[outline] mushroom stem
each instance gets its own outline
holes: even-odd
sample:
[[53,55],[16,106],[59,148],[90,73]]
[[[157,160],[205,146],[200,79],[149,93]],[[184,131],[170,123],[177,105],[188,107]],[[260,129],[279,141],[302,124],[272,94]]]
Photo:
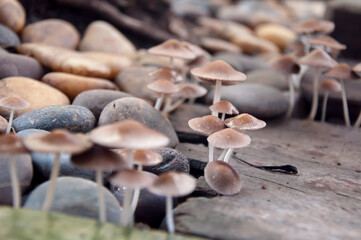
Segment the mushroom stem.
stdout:
[[[213,104],[214,104],[220,101],[221,93],[220,89],[221,91],[222,82],[220,80],[217,80],[215,86],[215,94],[213,100]],[[212,115],[215,116],[217,116],[218,113],[213,111],[212,110]]]
[[11,183],[12,189],[13,203],[13,207],[16,209],[20,208],[21,204],[21,198],[19,180],[17,175],[16,166],[16,160],[13,155],[10,155],[9,159],[10,169]]
[[320,73],[320,67],[316,67],[314,75],[313,84],[313,96],[311,110],[308,119],[313,120],[314,120],[317,112],[318,102],[318,81]]
[[133,159],[134,155],[134,150],[132,149],[128,149],[127,152],[128,150],[127,155],[127,161],[129,165],[129,168],[132,169],[133,169],[134,161]]
[[170,57],[170,68],[173,69],[174,67],[174,58],[172,57]]
[[302,34],[300,37],[301,42],[303,43],[305,48],[304,47],[305,51],[305,55],[309,53],[310,51],[310,47],[311,47],[307,40],[308,38],[307,34]]
[[15,110],[11,109],[9,119],[8,125],[6,130],[6,134],[9,134],[12,126],[12,123],[14,115],[14,111]]
[[171,196],[167,196],[166,199],[166,216],[167,222],[168,232],[172,234],[175,232],[175,229],[173,215],[172,211],[173,207],[173,200]]
[[221,119],[224,123],[225,117],[225,113],[222,113]]
[[103,223],[106,221],[106,214],[104,198],[103,191],[102,193],[103,181],[102,170],[98,169],[97,171],[96,169],[96,174],[97,190],[98,194],[99,210],[99,221]]
[[209,162],[212,162],[214,157],[214,146],[212,144],[208,143],[209,153]]
[[130,209],[132,194],[132,189],[127,188],[125,192],[125,195],[123,199],[123,211],[121,217],[121,225],[123,226],[127,226],[129,225],[130,213]]
[[322,107],[322,109],[321,122],[324,122],[325,121],[326,111],[327,106],[328,94],[329,94],[327,90],[324,95]]
[[136,188],[133,193],[133,196],[131,204],[131,215],[134,215],[139,199],[140,193],[140,189],[138,188]]
[[229,148],[225,156],[224,161],[225,162],[227,162],[228,164],[229,160],[230,156],[231,156],[234,149],[233,148]]
[[361,123],[361,110],[359,114],[359,115],[354,125],[355,129],[356,128],[360,127]]
[[301,68],[299,73],[297,74],[295,79],[294,80],[294,84],[297,90],[298,89],[300,88],[300,86],[303,76],[307,71],[309,67],[305,65],[301,65]]
[[163,111],[161,112],[167,113],[168,109],[172,104],[172,98],[166,98],[165,101],[164,108],[163,106]]
[[58,176],[60,165],[60,153],[55,153],[55,156],[52,168],[49,185],[47,191],[45,200],[43,205],[43,209],[41,209],[45,212],[49,212],[50,209],[53,201],[56,185],[56,180]]
[[348,109],[347,100],[344,84],[344,80],[342,79],[340,80],[341,84],[341,88],[342,88],[341,92],[342,96],[343,110],[345,123],[347,127],[350,127],[351,126],[350,122],[349,113]]
[[221,152],[223,153],[219,156],[218,161],[221,161],[225,156],[227,152],[227,149],[225,149]]
[[160,97],[157,98],[154,108],[159,111],[165,96],[165,95],[163,92]]
[[172,112],[173,111],[177,108],[184,103],[185,99],[181,99],[179,100],[173,104],[171,104],[163,111],[166,113]]
[[143,169],[143,166],[140,164],[138,164],[137,170],[140,171],[144,170]]
[[291,118],[293,112],[295,100],[295,96],[293,80],[294,76],[294,74],[291,74],[288,79],[289,87],[289,105],[288,110],[286,116],[286,118]]

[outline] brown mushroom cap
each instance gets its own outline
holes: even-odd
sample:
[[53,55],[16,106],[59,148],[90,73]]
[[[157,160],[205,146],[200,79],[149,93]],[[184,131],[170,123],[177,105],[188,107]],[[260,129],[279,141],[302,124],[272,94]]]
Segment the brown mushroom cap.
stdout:
[[169,138],[163,134],[147,127],[141,123],[133,120],[125,120],[123,121],[98,127],[90,132],[90,136],[91,140],[98,144],[111,148],[118,148],[141,149],[149,149],[166,146],[169,142]]
[[298,34],[303,34],[322,33],[327,34],[331,33],[334,29],[335,25],[332,21],[314,19],[310,19],[310,20],[303,21],[293,24],[292,29],[292,30]]
[[339,79],[348,80],[355,80],[360,78],[351,68],[348,64],[344,63],[341,63],[331,69],[325,73],[324,74],[325,76]]
[[223,113],[231,115],[232,114],[238,114],[239,112],[235,106],[231,103],[231,102],[223,100],[214,104],[209,107],[211,111],[219,113]]
[[287,55],[282,55],[284,56],[277,57],[271,60],[269,63],[270,66],[277,71],[286,74],[298,74],[300,70],[300,66],[295,59],[291,56]]
[[125,158],[117,153],[106,148],[95,144],[92,148],[87,151],[77,155],[72,155],[71,162],[75,165],[81,168],[93,170],[105,170],[109,171],[118,170],[124,169],[129,167],[129,165]]
[[207,89],[200,85],[191,83],[181,83],[177,85],[179,89],[179,91],[172,96],[177,97],[178,97],[186,99],[189,98],[196,98],[204,96],[207,92]]
[[224,128],[224,124],[222,120],[215,116],[209,115],[207,115],[202,117],[196,118],[194,118],[188,121],[188,124],[191,129],[197,132],[207,136],[213,133],[221,130]]
[[266,125],[266,123],[264,121],[260,120],[250,114],[244,113],[231,118],[225,120],[226,127],[227,126],[238,131],[247,130],[257,130],[265,127]]
[[342,90],[341,85],[341,84],[334,79],[326,79],[319,83],[319,88],[327,91],[336,92],[340,92]]
[[204,170],[204,176],[206,181],[211,188],[218,193],[225,195],[232,195],[236,194],[240,191],[242,186],[242,182],[240,177],[237,171],[229,164],[223,161],[213,161],[208,163]]
[[26,148],[25,148],[23,144],[23,139],[20,137],[12,134],[8,134],[6,135],[0,136],[0,153],[3,154],[11,154],[22,153],[26,153],[28,152]]
[[302,64],[309,66],[317,67],[332,68],[336,66],[337,64],[337,62],[328,55],[325,51],[321,50],[313,50],[313,51],[303,57],[299,60],[299,63]]
[[352,69],[357,75],[361,76],[361,63],[359,63],[355,65]]
[[32,151],[43,153],[61,153],[78,154],[87,150],[91,148],[93,144],[87,136],[83,134],[73,134],[64,129],[57,129],[48,133],[44,133],[36,134],[29,136],[24,139],[24,144],[26,148]]
[[150,73],[149,74],[150,78],[154,80],[165,79],[175,83],[179,82],[183,80],[183,77],[176,71],[168,67],[163,67],[161,68],[156,70]]
[[163,196],[167,196],[178,197],[183,196],[189,194],[194,190],[196,186],[196,182],[194,178],[188,174],[175,172],[170,171],[162,174],[158,177],[148,189],[148,190],[154,194]]
[[178,86],[174,84],[170,81],[165,79],[159,79],[147,85],[148,88],[160,94],[162,93],[167,94],[171,94],[179,91],[179,90]]
[[157,177],[156,175],[149,172],[142,171],[138,171],[133,169],[127,169],[114,174],[109,178],[109,180],[112,184],[123,187],[133,189],[137,188],[140,189],[145,188],[151,186]]
[[0,107],[2,107],[16,110],[20,110],[27,109],[30,105],[31,104],[27,101],[19,97],[13,96],[10,96],[0,99]]
[[307,41],[310,45],[317,45],[329,47],[336,50],[343,50],[347,48],[346,45],[340,43],[332,37],[324,35],[325,36],[319,36],[311,38],[308,38]]
[[248,146],[251,142],[251,140],[249,136],[245,134],[239,132],[235,130],[230,128],[226,128],[226,129],[221,130],[212,134],[207,138],[208,142],[214,146],[215,147],[223,149],[234,148],[240,148]]
[[189,48],[185,47],[182,43],[177,40],[173,39],[170,39],[160,44],[149,49],[148,48],[148,53],[150,53],[156,55],[171,57],[184,59],[189,60],[196,58],[196,56]]
[[221,60],[217,60],[202,67],[192,69],[191,72],[194,76],[196,76],[199,80],[204,81],[210,84],[215,84],[216,80],[222,81],[222,85],[230,85],[245,81],[247,77],[244,73],[235,70],[227,63]]
[[[158,164],[162,162],[162,156],[159,154],[154,150],[141,150],[137,149],[139,150],[135,150],[133,154],[133,158],[134,164],[139,164],[145,166],[153,166]],[[124,158],[127,159],[127,156],[128,154],[130,152],[124,149],[116,152]]]
[[196,58],[201,57],[211,58],[211,56],[208,52],[197,45],[195,45],[185,41],[182,41],[181,44],[182,44],[191,51],[195,54]]

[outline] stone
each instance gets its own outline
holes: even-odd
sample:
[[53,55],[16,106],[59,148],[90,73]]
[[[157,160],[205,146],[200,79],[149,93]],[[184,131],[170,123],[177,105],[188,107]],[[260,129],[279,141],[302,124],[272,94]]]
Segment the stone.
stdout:
[[59,19],[48,19],[42,20],[28,25],[23,29],[21,37],[22,42],[26,43],[30,42],[41,43],[49,45],[61,47],[65,48],[76,49],[77,46],[80,40],[80,35],[76,28],[70,23],[66,21]]
[[0,79],[7,78],[5,77],[21,76],[30,78],[35,79],[40,79],[44,72],[42,65],[35,59],[30,57],[17,54],[7,53],[0,53]]
[[174,149],[166,147],[162,148],[159,148],[155,150],[162,156],[163,160],[162,162],[154,166],[145,166],[142,168],[146,171],[148,171],[158,175],[165,172],[172,171],[189,173],[190,169],[189,163],[186,156],[180,152]]
[[247,72],[258,69],[268,69],[270,68],[266,62],[260,58],[259,57],[243,55],[239,54],[229,53],[219,53],[214,55],[213,60],[221,60],[225,61],[231,65],[237,70],[243,72]]
[[0,23],[4,24],[15,32],[17,33],[21,31],[25,25],[26,17],[25,11],[23,7],[18,1],[14,0],[0,0]]
[[41,129],[49,131],[55,129],[60,129],[58,128],[66,129],[72,132],[80,132],[85,133],[89,131],[94,128],[95,122],[95,118],[93,114],[87,108],[79,106],[69,105],[52,105],[27,112],[14,119],[13,126],[17,132],[19,131],[31,128]]
[[282,91],[287,90],[288,90],[288,81],[284,75],[275,71],[270,69],[271,70],[262,69],[264,70],[254,70],[250,72],[247,73],[247,83],[256,83],[268,86],[274,87]]
[[[79,178],[71,177],[59,177],[56,181],[56,187],[53,202],[50,211],[59,212],[76,216],[86,217],[96,219],[98,219],[98,205],[97,184],[91,181]],[[102,187],[102,191],[104,198],[106,209],[107,221],[118,224],[120,220],[120,216],[122,211],[117,199],[111,194],[111,192],[104,187]],[[40,210],[44,202],[49,182],[45,182],[32,191],[24,206],[26,208]]]
[[224,40],[216,38],[212,38],[206,37],[201,39],[200,46],[205,49],[210,51],[211,52],[224,52],[241,53],[242,51],[242,49],[238,46],[234,44]]
[[80,43],[79,48],[82,51],[94,51],[107,52],[119,54],[133,54],[136,50],[133,44],[120,32],[114,27],[110,24],[104,21],[95,21],[90,24],[85,31],[84,35]]
[[261,38],[265,39],[273,43],[281,49],[282,51],[287,49],[295,40],[296,38],[296,34],[291,30],[290,29],[279,24],[275,24],[270,23],[266,24],[263,24],[258,26],[255,30],[256,35]]
[[156,67],[152,67],[148,66],[149,67],[132,67],[124,70],[116,77],[115,82],[119,88],[123,91],[127,92],[137,97],[154,100],[157,98],[153,91],[146,86],[153,81],[149,76],[149,74],[157,69]]
[[[0,205],[12,205],[12,195],[11,180],[9,166],[10,168],[10,163],[9,159],[6,154],[1,154],[0,157]],[[19,181],[21,188],[21,193],[24,194],[30,187],[33,175],[33,169],[30,154],[23,154],[19,155],[14,155],[13,158],[16,159],[16,165],[17,173]]]
[[[11,77],[0,80],[0,98],[11,96],[18,96],[24,99],[30,103],[30,107],[26,109],[19,111],[15,111],[15,117],[23,113],[47,106],[52,105],[64,105],[70,103],[68,98],[62,93],[56,89],[43,83],[30,78],[22,77]],[[0,115],[7,117],[10,111],[7,109],[0,107]]]
[[[262,119],[266,119],[278,117],[282,115],[287,111],[288,107],[288,103],[287,99],[283,96],[282,92],[275,88],[255,83],[244,83],[244,84],[222,87],[221,92],[221,99],[229,101],[238,109],[240,113],[248,113],[258,118]],[[207,95],[208,102],[211,102],[213,98],[214,90]]]
[[2,24],[0,24],[0,47],[3,48],[16,48],[20,43],[19,37],[10,29],[4,25]]
[[109,103],[103,110],[100,115],[98,125],[100,126],[113,123],[124,120],[128,119],[132,119],[140,122],[146,126],[162,133],[169,137],[170,141],[167,147],[173,147],[177,145],[179,141],[177,136],[171,124],[168,119],[163,116],[160,112],[156,110],[150,105],[142,99],[131,97],[126,97],[114,101]]
[[8,122],[4,117],[0,116],[0,134],[4,134],[6,131],[8,124]]
[[279,48],[272,42],[267,40],[250,34],[246,35],[233,35],[230,41],[241,48],[245,54],[254,55],[258,54],[271,53],[277,53],[279,52]]
[[43,77],[41,81],[59,90],[68,96],[71,101],[80,93],[87,90],[96,89],[105,89],[116,90],[117,86],[109,80],[98,78],[94,78],[76,75],[68,73],[52,72],[47,74]]
[[132,96],[124,92],[112,90],[98,89],[94,90],[88,90],[83,92],[78,95],[77,95],[72,104],[73,105],[82,106],[87,108],[92,112],[96,119],[97,120],[98,120],[101,113],[105,106],[109,103],[117,99],[125,97],[130,97]]

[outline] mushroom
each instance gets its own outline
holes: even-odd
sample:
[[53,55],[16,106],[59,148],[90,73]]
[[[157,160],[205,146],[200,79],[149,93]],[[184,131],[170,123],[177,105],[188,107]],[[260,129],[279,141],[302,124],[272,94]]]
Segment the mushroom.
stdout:
[[27,109],[30,105],[30,103],[22,98],[14,96],[10,96],[0,99],[0,107],[2,107],[10,109],[10,114],[8,124],[8,126],[6,130],[6,134],[9,134],[12,126],[12,122],[14,117],[14,114],[15,110],[22,110]]
[[167,99],[169,95],[179,91],[179,88],[174,84],[170,81],[165,79],[159,79],[147,85],[148,88],[156,92],[159,96],[156,101],[154,108],[159,111],[163,101],[166,97]]
[[156,70],[150,73],[149,72],[149,77],[153,80],[165,79],[170,81],[174,83],[177,83],[183,81],[183,77],[176,71],[168,67],[163,67],[161,68]]
[[166,215],[168,231],[169,233],[173,234],[175,231],[174,221],[172,212],[173,204],[173,197],[178,197],[186,195],[192,193],[196,186],[196,180],[191,176],[185,173],[179,173],[170,171],[162,174],[158,177],[148,189],[151,193],[162,196],[166,196]]
[[237,109],[231,102],[223,100],[224,101],[220,101],[214,104],[209,107],[212,112],[216,112],[218,115],[218,113],[222,113],[221,120],[224,121],[225,119],[225,114],[233,115],[234,114],[238,114],[239,112]]
[[313,96],[311,110],[308,119],[313,120],[314,120],[315,117],[317,112],[318,102],[318,81],[320,73],[320,69],[321,67],[328,68],[332,68],[337,65],[337,62],[330,57],[325,51],[321,50],[313,50],[312,52],[303,57],[299,60],[299,63],[302,64],[309,66],[315,67],[314,77],[313,82]]
[[91,149],[81,154],[71,156],[71,162],[77,167],[91,170],[95,170],[96,174],[97,189],[98,193],[99,209],[99,222],[105,222],[107,218],[106,215],[106,208],[104,200],[104,196],[102,191],[103,183],[103,171],[111,171],[123,169],[129,167],[127,162],[124,157],[104,147],[98,145],[94,145]]
[[338,92],[342,91],[341,85],[336,80],[332,79],[324,79],[319,85],[320,89],[324,90],[325,91],[323,100],[322,109],[321,122],[324,122],[325,120],[327,104],[328,96],[329,92]]
[[346,45],[340,43],[332,37],[324,35],[325,36],[321,35],[316,37],[308,38],[307,41],[311,46],[319,46],[323,47],[325,51],[330,53],[331,51],[331,49],[338,50],[344,50],[347,48]]
[[56,179],[58,175],[60,166],[60,157],[61,153],[75,154],[79,154],[91,148],[93,144],[87,136],[82,134],[70,134],[67,130],[61,129],[56,129],[49,133],[45,133],[31,135],[24,139],[24,144],[27,149],[31,151],[42,153],[54,153],[55,155],[51,173],[49,187],[48,186],[46,197],[43,206],[43,211],[47,212],[50,210],[53,200],[56,184]]
[[226,126],[230,128],[234,129],[238,131],[249,130],[257,130],[265,127],[266,125],[266,123],[264,121],[260,120],[250,114],[244,113],[228,119],[225,122]]
[[355,128],[359,128],[361,124],[361,111],[360,111],[359,115],[354,125]]
[[2,136],[0,136],[0,153],[9,155],[10,171],[11,181],[12,193],[13,207],[16,209],[20,208],[21,204],[21,193],[19,181],[17,174],[16,165],[16,160],[14,157],[15,154],[19,154],[26,153],[28,152],[24,146],[23,144],[23,140],[21,137],[10,134]]

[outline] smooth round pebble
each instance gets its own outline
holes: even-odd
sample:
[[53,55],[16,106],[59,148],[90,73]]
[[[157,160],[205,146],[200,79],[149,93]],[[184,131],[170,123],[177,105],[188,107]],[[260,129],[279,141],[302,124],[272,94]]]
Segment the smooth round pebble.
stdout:
[[4,24],[15,32],[17,33],[21,31],[25,25],[26,17],[25,11],[23,7],[18,1],[14,0],[0,0],[0,23]]
[[216,60],[222,60],[228,63],[232,66],[237,70],[243,72],[247,72],[258,69],[268,69],[270,68],[266,62],[260,58],[255,56],[250,56],[232,53],[219,53],[214,55],[213,59]]
[[270,70],[265,69],[261,70],[254,70],[248,73],[246,83],[256,83],[268,86],[274,87],[282,91],[287,90],[288,90],[288,81],[284,75],[273,70]]
[[30,78],[35,79],[40,79],[44,72],[42,65],[35,59],[30,57],[18,54],[6,53],[0,53],[0,79],[10,77],[21,76]]
[[4,117],[0,116],[0,134],[4,134],[6,131],[8,124],[8,122]]
[[0,47],[3,48],[16,48],[20,43],[19,37],[10,29],[4,25],[2,24],[0,24]]

